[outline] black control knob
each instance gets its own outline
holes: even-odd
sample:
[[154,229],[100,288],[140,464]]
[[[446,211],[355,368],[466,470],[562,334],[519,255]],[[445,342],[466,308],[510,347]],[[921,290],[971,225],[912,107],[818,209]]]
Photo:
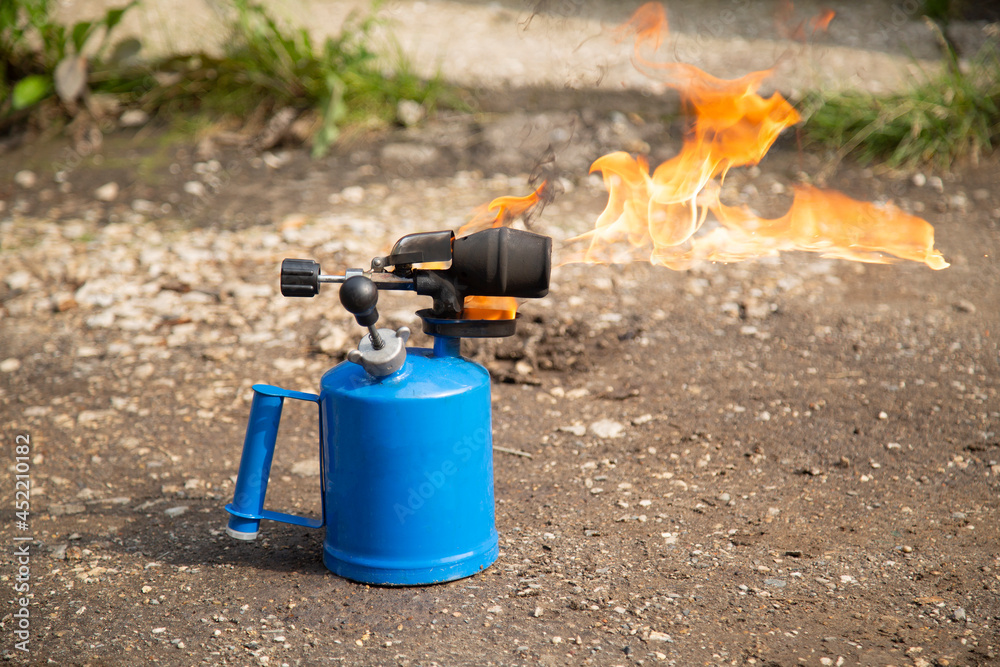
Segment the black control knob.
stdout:
[[319,279],[320,271],[320,264],[314,260],[302,259],[284,259],[281,264],[280,289],[282,295],[288,297],[312,297],[319,293],[320,287]]
[[366,327],[373,327],[378,319],[378,313],[376,307],[378,296],[378,289],[374,282],[367,277],[358,275],[347,279],[340,288],[340,299],[343,306],[354,315],[359,325]]

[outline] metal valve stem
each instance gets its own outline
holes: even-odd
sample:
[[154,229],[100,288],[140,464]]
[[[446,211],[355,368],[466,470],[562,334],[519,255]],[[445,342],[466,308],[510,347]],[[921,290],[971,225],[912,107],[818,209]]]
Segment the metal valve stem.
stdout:
[[382,350],[385,344],[375,324],[367,326],[372,344],[372,347],[376,350]]

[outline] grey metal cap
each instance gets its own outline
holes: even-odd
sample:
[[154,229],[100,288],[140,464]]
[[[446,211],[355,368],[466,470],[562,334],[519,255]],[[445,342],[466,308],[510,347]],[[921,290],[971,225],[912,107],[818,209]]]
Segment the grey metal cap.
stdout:
[[406,327],[402,327],[396,331],[389,329],[377,329],[383,341],[383,346],[377,350],[372,343],[370,334],[363,337],[359,344],[358,349],[350,351],[347,356],[348,361],[361,365],[368,373],[375,377],[384,377],[396,372],[403,366],[406,358],[406,350],[405,345],[410,335],[410,330]]

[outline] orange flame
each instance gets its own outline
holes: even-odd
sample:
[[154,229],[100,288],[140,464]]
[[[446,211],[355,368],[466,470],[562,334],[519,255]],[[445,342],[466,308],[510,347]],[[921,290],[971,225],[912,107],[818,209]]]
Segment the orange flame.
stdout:
[[457,231],[458,236],[463,236],[489,228],[505,226],[524,216],[530,215],[539,203],[544,203],[548,200],[549,188],[547,181],[543,181],[532,193],[524,197],[504,196],[496,198],[486,205],[481,206],[474,210],[471,219]]
[[[643,57],[641,49],[658,49],[667,30],[667,13],[660,3],[643,4],[617,32],[618,40],[635,39],[633,64],[677,90],[692,120],[679,154],[650,171],[646,158],[618,151],[598,158],[589,171],[602,173],[609,199],[593,230],[570,241],[589,241],[589,247],[563,262],[614,263],[644,259],[679,270],[698,260],[730,262],[792,250],[816,252],[823,256],[884,264],[898,258],[923,262],[935,270],[949,265],[934,247],[934,231],[929,223],[892,205],[857,201],[843,194],[805,185],[793,186],[795,197],[788,212],[775,220],[758,217],[746,207],[729,207],[720,201],[721,184],[730,168],[758,164],[784,130],[801,121],[801,115],[777,92],[766,98],[756,92],[773,70],[756,71],[734,80],[718,79],[689,64],[656,62]],[[545,183],[528,197],[500,197],[478,210],[458,234],[509,224],[521,216],[529,215],[548,197]],[[517,304],[513,298],[467,297],[462,317],[469,319],[509,319],[515,316]],[[835,13],[826,10],[789,30],[790,37],[804,39],[806,24],[813,34],[827,28]],[[779,19],[787,28],[794,8],[787,2]],[[710,212],[720,226],[708,232],[701,232]]]
[[829,9],[823,9],[816,15],[812,17],[807,21],[794,22],[794,6],[791,0],[783,0],[778,9],[775,16],[775,21],[779,34],[786,38],[801,42],[806,42],[808,38],[826,30],[836,13]]
[[[475,210],[470,221],[459,229],[458,235],[462,236],[489,228],[505,226],[511,224],[519,218],[529,216],[541,204],[547,202],[549,191],[547,181],[543,181],[539,187],[529,195],[523,197],[505,196],[499,197]],[[462,319],[496,320],[513,319],[516,315],[518,304],[516,299],[509,297],[469,296],[464,301]]]
[[[590,240],[587,250],[568,261],[613,262],[646,258],[655,263],[681,270],[699,259],[729,262],[795,248],[858,261],[889,262],[885,254],[923,262],[935,270],[949,266],[933,246],[933,229],[927,222],[896,208],[855,201],[844,195],[804,186],[795,188],[796,196],[789,213],[776,220],[761,219],[743,208],[726,207],[719,199],[722,181],[731,167],[758,164],[782,131],[802,120],[788,101],[777,92],[765,99],[756,92],[771,70],[753,72],[735,80],[721,80],[685,63],[656,63],[641,56],[641,46],[658,46],[666,29],[666,12],[660,3],[646,3],[618,32],[635,38],[634,62],[680,92],[693,120],[679,154],[658,166],[650,175],[648,161],[618,151],[595,160],[590,172],[601,172],[609,194],[607,205],[593,230],[573,240]],[[711,211],[722,226],[710,233],[697,235]]]
[[825,9],[820,12],[820,14],[810,19],[809,24],[814,34],[817,32],[826,31],[835,16],[835,12],[829,9]]
[[824,256],[873,263],[888,263],[893,260],[882,253],[890,253],[899,258],[923,262],[933,269],[942,269],[949,266],[940,253],[933,248],[933,228],[921,218],[908,214],[892,204],[881,205],[855,200],[840,192],[824,190],[806,185],[794,186],[795,197],[788,213],[775,220],[758,218],[745,207],[735,208],[719,204],[712,210],[737,242],[728,244],[730,249],[721,246],[718,253],[727,252],[725,257],[718,255],[709,257],[723,261],[735,261],[747,257],[768,254],[783,250],[800,250],[818,252]]

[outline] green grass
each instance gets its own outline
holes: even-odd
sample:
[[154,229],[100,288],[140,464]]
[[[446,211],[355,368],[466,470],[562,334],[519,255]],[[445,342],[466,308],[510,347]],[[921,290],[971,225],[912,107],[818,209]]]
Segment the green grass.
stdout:
[[941,73],[927,75],[904,92],[881,96],[857,92],[808,95],[802,104],[805,138],[811,142],[837,149],[840,157],[852,155],[864,163],[884,162],[891,167],[913,168],[923,164],[944,168],[964,159],[974,163],[1000,145],[1000,55],[995,41],[989,44],[970,62],[961,64],[949,48]]
[[958,10],[957,5],[964,4],[955,0],[924,0],[922,8],[922,13],[932,19],[937,20],[946,21],[952,17]]
[[53,17],[53,0],[3,0],[0,4],[0,121],[6,115],[31,107],[57,93],[61,96],[69,96],[68,103],[75,102],[80,93],[78,86],[70,85],[78,78],[72,75],[79,70],[71,65],[88,50],[90,64],[99,68],[106,60],[113,60],[116,54],[105,57],[116,28],[127,12],[136,6],[137,0],[126,5],[108,10],[103,17],[92,21],[80,21],[68,26],[56,22]]
[[409,62],[397,55],[392,63],[376,50],[374,33],[380,22],[375,13],[379,3],[375,3],[368,14],[350,16],[339,34],[316,43],[305,29],[293,29],[283,26],[262,7],[243,0],[233,0],[236,14],[232,37],[224,57],[217,59],[201,58],[197,69],[188,69],[176,87],[158,94],[164,102],[194,96],[205,109],[245,116],[259,111],[261,104],[268,111],[288,106],[315,110],[320,118],[314,140],[314,154],[322,154],[338,137],[343,125],[389,123],[395,118],[397,104],[404,99],[414,100],[433,110],[446,89],[438,78],[426,82],[415,75]]
[[[46,104],[59,106],[62,114],[74,114],[73,105],[60,105],[54,94],[57,64],[69,55],[80,53],[84,42],[94,33],[101,35],[100,49],[90,63],[87,87],[90,92],[112,94],[125,106],[136,106],[163,117],[195,113],[216,118],[235,118],[250,126],[260,126],[279,109],[290,108],[297,114],[314,113],[313,154],[323,155],[345,127],[386,125],[394,121],[399,101],[416,100],[431,113],[440,102],[459,107],[457,96],[436,77],[426,81],[415,74],[412,65],[389,37],[379,49],[377,10],[381,1],[374,1],[368,13],[350,16],[338,35],[315,41],[305,29],[289,27],[249,0],[232,0],[230,33],[221,57],[202,53],[176,55],[143,64],[134,58],[101,60],[110,36],[125,10],[115,10],[103,21],[64,27],[52,22],[50,0],[21,0],[4,6],[0,16],[17,29],[0,29],[0,52],[12,65],[0,69],[0,131],[5,122],[23,120],[30,107]],[[139,46],[131,44],[128,51],[134,55]]]

